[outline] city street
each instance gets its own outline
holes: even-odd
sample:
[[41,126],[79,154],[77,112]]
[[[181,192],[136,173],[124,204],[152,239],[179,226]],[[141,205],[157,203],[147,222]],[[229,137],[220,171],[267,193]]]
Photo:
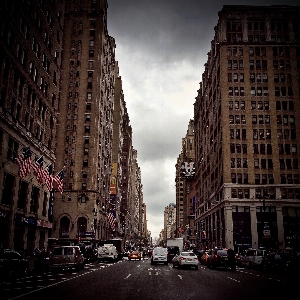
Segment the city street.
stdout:
[[133,261],[128,261],[126,258],[115,263],[94,263],[86,264],[83,271],[76,272],[72,270],[54,273],[36,274],[11,282],[4,282],[1,286],[1,299],[53,299],[57,300],[62,299],[66,300],[73,299],[126,299],[130,300],[141,299],[169,299],[176,300],[199,299],[203,300],[214,299],[228,300],[239,299],[283,299],[291,296],[296,289],[295,284],[278,275],[270,274],[257,270],[252,270],[238,267],[236,271],[222,269],[212,270],[200,265],[198,270],[172,268],[172,263],[167,266],[162,264],[151,265],[149,259]]

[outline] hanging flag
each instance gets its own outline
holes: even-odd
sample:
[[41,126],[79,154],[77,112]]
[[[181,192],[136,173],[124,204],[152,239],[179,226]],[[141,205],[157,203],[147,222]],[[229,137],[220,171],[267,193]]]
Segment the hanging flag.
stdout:
[[110,211],[107,215],[108,221],[112,230],[114,231],[115,229],[115,224],[116,218],[114,214],[114,211]]
[[58,191],[62,194],[63,192],[63,176],[64,178],[63,170],[59,171],[53,178],[53,182],[55,182],[57,186]]
[[27,148],[23,148],[23,152],[16,158],[16,162],[18,163],[19,167],[19,177],[22,178],[27,176],[31,171],[31,151],[29,147],[25,147]]
[[44,180],[44,171],[42,167],[43,167],[43,156],[41,156],[41,157],[35,160],[32,164],[32,168],[36,177],[37,181],[40,185],[43,184]]
[[52,177],[53,171],[53,165],[51,164],[47,166],[44,170],[44,177],[47,188],[50,191],[52,191],[53,187],[53,175]]

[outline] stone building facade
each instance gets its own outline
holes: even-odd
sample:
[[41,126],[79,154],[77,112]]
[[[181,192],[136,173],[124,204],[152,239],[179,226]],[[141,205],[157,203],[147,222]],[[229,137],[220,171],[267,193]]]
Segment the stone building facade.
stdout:
[[110,202],[110,186],[112,155],[112,145],[115,62],[115,41],[107,32],[107,2],[103,1],[83,2],[79,4],[75,1],[66,1],[64,36],[64,49],[61,70],[61,79],[63,83],[61,87],[57,134],[56,151],[57,160],[56,165],[57,170],[63,169],[64,173],[63,185],[65,190],[61,196],[59,192],[55,192],[53,237],[74,239],[92,237],[97,239],[108,238],[113,229],[107,220],[107,215],[113,208]]
[[299,7],[281,6],[225,6],[219,13],[219,17],[211,47],[194,107],[196,168],[196,207],[195,220],[197,229],[201,234],[198,239],[204,247],[220,246],[233,248],[237,251],[243,248],[276,247],[284,248],[288,246],[299,249],[300,231],[299,139],[300,133],[299,111],[300,55],[300,36]]
[[62,54],[64,15],[64,1],[8,1],[1,1],[0,19],[1,26],[0,35],[0,175],[0,246],[20,250],[27,249],[30,254],[35,247],[43,248],[47,246],[47,241],[52,232],[53,206],[46,184],[37,182],[37,176],[31,171],[21,178],[16,160],[26,147],[31,156],[32,165],[38,157],[45,168],[55,165],[56,129],[60,95],[60,69]]
[[177,227],[174,233],[175,237],[183,237],[187,245],[188,244],[195,244],[196,232],[194,223],[195,215],[195,188],[194,184],[195,168],[195,149],[194,120],[190,120],[188,126],[186,136],[182,140],[182,147],[181,152],[177,160],[176,169],[176,176],[175,180],[176,190],[176,219]]

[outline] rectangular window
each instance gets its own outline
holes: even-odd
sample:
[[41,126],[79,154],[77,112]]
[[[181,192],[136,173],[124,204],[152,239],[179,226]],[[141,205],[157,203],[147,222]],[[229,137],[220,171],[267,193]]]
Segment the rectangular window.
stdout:
[[12,175],[8,173],[4,173],[3,183],[2,187],[3,186],[2,194],[1,203],[5,205],[11,205],[13,200],[14,191],[15,181],[15,177]]

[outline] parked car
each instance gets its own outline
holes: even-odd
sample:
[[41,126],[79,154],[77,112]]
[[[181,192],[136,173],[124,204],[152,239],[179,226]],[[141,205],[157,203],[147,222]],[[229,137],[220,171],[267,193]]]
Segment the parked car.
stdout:
[[187,267],[193,267],[198,270],[199,260],[196,254],[192,251],[182,251],[172,259],[172,264],[174,269],[177,265],[178,268]]
[[17,277],[26,275],[29,271],[29,262],[27,259],[23,258],[21,254],[18,252],[11,249],[1,249],[0,252],[0,281],[1,283],[4,279],[9,278]]
[[50,267],[51,271],[53,271],[59,269],[65,269],[74,268],[77,270],[84,269],[84,264],[85,260],[84,257],[81,252],[79,246],[57,246],[55,247],[54,247],[52,252],[50,256]]
[[200,258],[200,263],[203,265],[207,265],[207,259],[209,255],[209,251],[206,250],[206,252],[205,250],[203,254]]
[[228,269],[226,268],[230,267],[232,271],[236,269],[236,263],[235,254],[233,250],[231,249],[216,248],[211,250],[207,259],[207,267],[213,269],[221,267]]
[[139,250],[133,250],[129,252],[128,255],[128,260],[133,260],[131,259],[137,260],[141,260],[142,254]]
[[172,262],[173,257],[178,254],[179,254],[179,250],[180,251],[178,246],[168,246],[167,249],[168,253],[167,258],[168,256],[168,262]]
[[152,252],[151,259],[151,264],[164,263],[166,266],[168,263],[167,257],[168,253],[167,248],[159,247],[155,247]]
[[256,267],[260,267],[264,257],[268,254],[268,251],[266,250],[254,249],[250,249],[246,250],[244,255],[241,259],[241,265],[245,267],[253,268]]

